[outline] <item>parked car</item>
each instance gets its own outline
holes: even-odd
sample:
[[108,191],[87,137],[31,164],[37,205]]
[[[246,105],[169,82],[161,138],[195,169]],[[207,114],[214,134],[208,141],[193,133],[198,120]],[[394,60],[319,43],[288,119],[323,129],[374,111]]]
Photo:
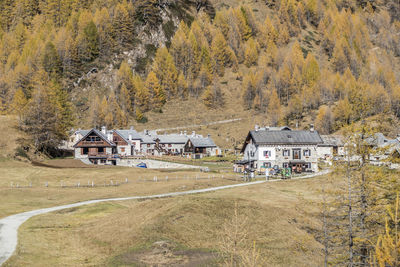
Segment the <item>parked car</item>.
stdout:
[[143,168],[147,168],[147,167],[146,163],[142,163],[144,162],[137,164],[136,167]]

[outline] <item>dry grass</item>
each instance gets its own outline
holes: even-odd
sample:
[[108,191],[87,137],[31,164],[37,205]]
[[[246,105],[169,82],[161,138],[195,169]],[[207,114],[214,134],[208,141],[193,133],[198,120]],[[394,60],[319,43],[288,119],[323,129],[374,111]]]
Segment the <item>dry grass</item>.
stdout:
[[[67,168],[59,169],[33,166],[29,164],[10,160],[4,159],[0,161],[0,218],[12,214],[24,211],[45,207],[76,202],[90,199],[140,195],[187,190],[234,183],[235,181],[217,178],[222,176],[216,173],[210,175],[215,175],[215,179],[209,179],[207,174],[189,170],[181,171],[153,170],[136,168],[109,166],[90,168]],[[159,182],[152,182],[154,176],[157,176]],[[83,186],[91,185],[93,180],[95,188]],[[118,182],[119,186],[110,186],[111,180],[114,185]],[[81,187],[77,189],[76,184],[80,182]],[[196,176],[203,179],[195,180]],[[71,186],[62,188],[61,183],[65,186]],[[129,183],[125,184],[126,178],[127,178]],[[45,183],[48,183],[48,187],[45,187]],[[32,183],[32,188],[28,187]],[[104,188],[104,184],[109,185]],[[168,175],[168,181],[165,180]]]
[[[151,249],[154,242],[166,240],[183,250],[195,250],[210,251],[217,255],[218,242],[224,223],[232,217],[235,201],[239,206],[239,213],[246,217],[249,223],[248,242],[255,242],[264,262],[264,266],[322,266],[322,245],[314,239],[313,231],[321,227],[320,222],[317,218],[320,185],[325,181],[321,178],[298,181],[285,181],[191,196],[164,199],[140,201],[129,201],[114,203],[105,203],[67,210],[35,217],[24,224],[20,230],[20,241],[16,253],[5,266],[78,266],[135,266],[140,263],[134,260],[147,253],[151,254]],[[217,263],[210,261],[207,266]]]
[[0,130],[1,134],[0,141],[0,157],[7,157],[12,156],[15,154],[15,150],[17,147],[17,139],[22,137],[24,133],[22,133],[16,129],[18,124],[17,119],[17,117],[13,116],[4,116],[0,115]]

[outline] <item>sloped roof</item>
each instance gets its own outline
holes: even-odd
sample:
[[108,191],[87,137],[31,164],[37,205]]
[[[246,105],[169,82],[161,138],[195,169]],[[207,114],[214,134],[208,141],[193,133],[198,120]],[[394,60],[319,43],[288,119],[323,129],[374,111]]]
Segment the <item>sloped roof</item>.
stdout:
[[170,134],[166,135],[158,135],[154,138],[161,140],[158,142],[162,143],[177,144],[184,144],[188,141],[189,137],[184,135],[176,134]]
[[115,130],[115,132],[125,139],[125,141],[129,142],[129,135],[131,135],[132,140],[141,140],[142,138],[142,137],[136,130],[132,129],[128,130],[123,130],[124,129],[120,130]]
[[342,137],[338,135],[320,135],[320,136],[323,141],[323,143],[318,146],[344,146],[344,144],[342,140]]
[[399,140],[397,138],[395,139],[389,139],[385,137],[382,133],[376,133],[373,138],[370,138],[370,140],[371,144],[375,145],[379,147],[384,147],[390,145],[397,145],[399,144]]
[[189,138],[194,147],[216,147],[216,146],[213,140],[209,137],[203,138],[205,137],[192,137],[194,138]]
[[147,144],[153,144],[156,142],[153,139],[153,137],[145,134],[140,134],[142,142],[140,143]]
[[267,130],[259,130],[257,131],[250,131],[249,135],[251,136],[256,144],[319,144],[324,143],[317,131],[295,130],[285,130],[281,131]]
[[75,131],[75,134],[79,134],[83,136],[87,135],[90,131],[91,130],[79,130]]
[[115,143],[111,142],[113,141],[108,140],[107,136],[105,135],[100,131],[94,128],[92,129],[87,131],[87,132],[82,138],[78,140],[74,146],[75,148],[77,144],[83,140],[92,132],[94,132],[96,134],[105,141],[112,146],[115,146]]

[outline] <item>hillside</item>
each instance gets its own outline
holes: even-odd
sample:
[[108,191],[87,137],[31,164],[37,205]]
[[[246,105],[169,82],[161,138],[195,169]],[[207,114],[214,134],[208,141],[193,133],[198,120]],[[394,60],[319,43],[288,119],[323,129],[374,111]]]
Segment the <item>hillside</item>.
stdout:
[[[286,124],[304,129],[314,121],[320,133],[332,133],[352,123],[373,117],[396,122],[400,112],[399,65],[400,46],[399,23],[400,4],[396,1],[327,0],[318,2],[313,0],[221,1],[211,0],[159,1],[151,0],[131,1],[69,0],[42,0],[28,1],[19,0],[0,2],[0,109],[2,113],[12,113],[21,116],[24,132],[42,132],[47,128],[51,134],[51,143],[46,136],[33,136],[37,150],[51,152],[54,145],[66,136],[66,132],[72,127],[80,128],[104,125],[111,127],[124,127],[134,125],[139,129],[155,129],[200,124],[241,117],[239,122],[190,129],[213,135],[219,145],[230,149],[255,124]],[[394,129],[386,129],[393,135]],[[377,125],[379,129],[388,127]]]

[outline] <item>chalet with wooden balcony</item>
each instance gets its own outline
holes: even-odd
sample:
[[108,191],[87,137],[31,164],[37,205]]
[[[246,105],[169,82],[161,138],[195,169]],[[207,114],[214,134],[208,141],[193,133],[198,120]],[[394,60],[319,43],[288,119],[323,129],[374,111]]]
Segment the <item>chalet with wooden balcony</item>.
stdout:
[[88,163],[117,165],[118,159],[128,156],[134,156],[140,152],[140,146],[141,138],[139,134],[132,128],[128,130],[108,130],[103,126],[101,131],[95,129],[87,130],[83,130],[84,134],[82,138],[78,140],[74,146],[75,158],[80,159]]

